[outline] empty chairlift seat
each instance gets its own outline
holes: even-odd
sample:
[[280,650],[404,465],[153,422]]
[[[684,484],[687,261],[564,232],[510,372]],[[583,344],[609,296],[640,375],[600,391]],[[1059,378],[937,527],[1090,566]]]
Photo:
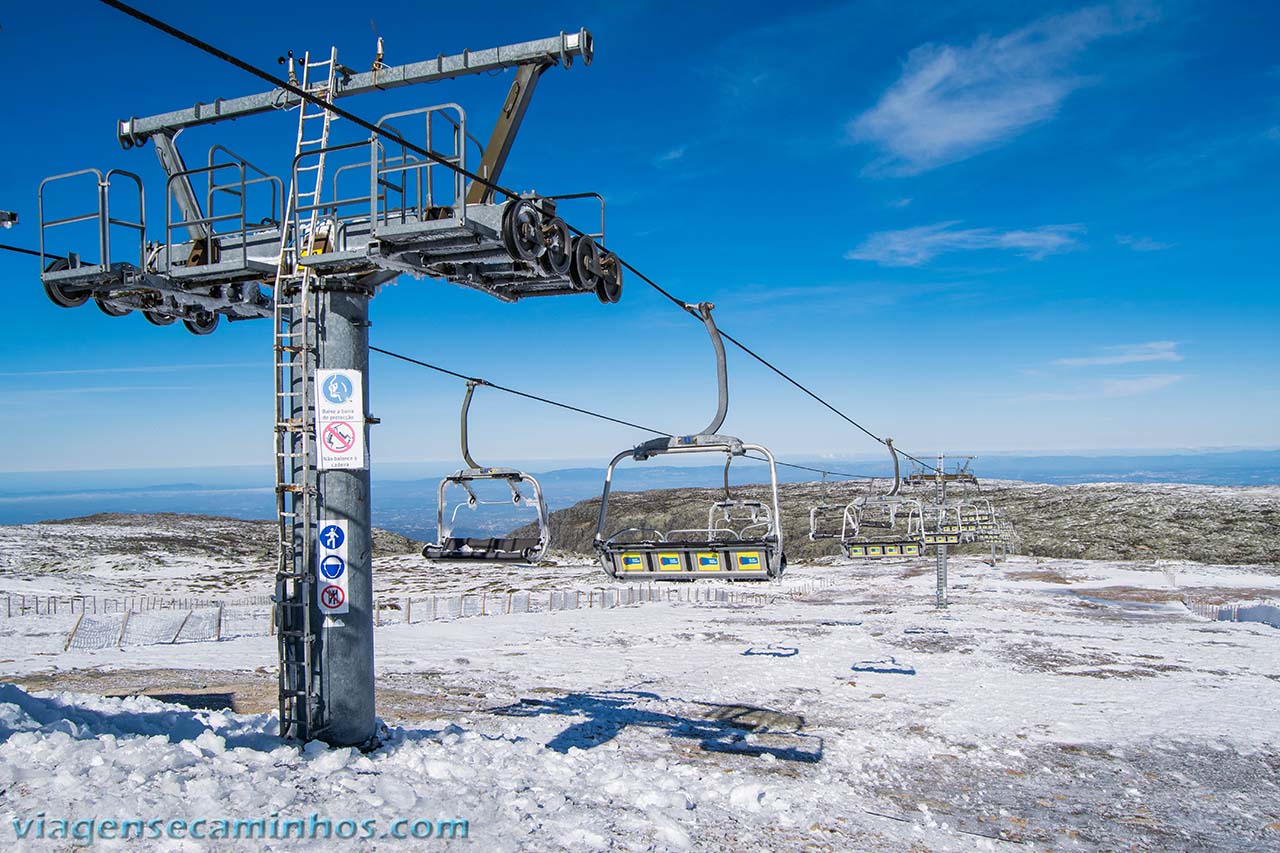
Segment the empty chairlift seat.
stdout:
[[[614,579],[628,581],[689,581],[702,579],[765,580],[778,578],[785,568],[775,459],[767,448],[717,433],[728,411],[727,371],[723,342],[711,316],[711,303],[685,306],[703,320],[715,350],[719,388],[719,407],[710,425],[697,434],[653,439],[615,456],[607,467],[594,545],[606,573]],[[627,456],[641,462],[662,454],[717,453],[725,457],[725,497],[709,505],[706,528],[661,530],[644,527],[629,527],[607,534],[609,500],[615,468]],[[728,471],[732,459],[749,455],[768,463],[770,478],[769,501],[735,500],[728,491]]]
[[[714,578],[741,580],[769,580],[779,577],[785,569],[778,505],[776,467],[771,453],[762,446],[743,443],[735,437],[705,434],[668,439],[658,439],[616,456],[609,465],[595,545],[606,573],[617,580],[692,580]],[[757,451],[769,462],[772,499],[770,503],[729,499],[714,502],[709,506],[707,527],[664,531],[650,528],[626,528],[606,536],[608,497],[616,464],[629,456],[641,462],[661,453],[718,452],[731,457]]]
[[922,508],[919,500],[902,498],[892,495],[860,498],[850,503],[846,511],[849,521],[841,541],[842,549],[847,557],[857,559],[908,558],[922,556],[924,541]]
[[[480,380],[469,380],[462,408],[461,421],[461,444],[463,457],[468,466],[442,479],[438,488],[437,523],[437,539],[423,548],[423,556],[429,559],[486,562],[536,562],[542,558],[550,544],[550,531],[546,505],[540,485],[534,477],[512,468],[491,468],[478,466],[469,453],[467,426],[469,407],[476,385],[487,384]],[[537,535],[488,537],[453,536],[462,509],[474,512],[484,506],[506,506],[525,507],[533,510]],[[510,497],[503,499],[487,499],[476,491],[476,484],[502,482],[510,492]],[[466,494],[466,500],[456,504],[445,520],[450,493],[458,490]]]
[[[549,543],[545,504],[539,484],[533,477],[513,469],[491,468],[462,469],[442,479],[438,493],[438,542],[426,545],[421,553],[429,559],[499,562],[535,562],[542,558]],[[459,512],[464,508],[475,511],[482,506],[499,504],[531,507],[537,514],[538,536],[472,537],[452,536],[451,532],[457,524]],[[511,501],[485,500],[476,494],[474,487],[478,481],[502,481],[511,489]],[[455,505],[445,523],[445,510],[451,488],[460,488],[467,494],[467,500]],[[522,485],[531,491],[527,494],[520,489]]]

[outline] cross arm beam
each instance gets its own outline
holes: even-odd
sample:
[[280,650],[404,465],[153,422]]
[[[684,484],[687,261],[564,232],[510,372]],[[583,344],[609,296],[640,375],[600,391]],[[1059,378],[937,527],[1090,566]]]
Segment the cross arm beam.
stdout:
[[[524,65],[563,65],[568,68],[576,56],[589,64],[592,58],[593,46],[591,34],[585,28],[573,33],[563,33],[549,38],[446,56],[442,54],[434,59],[339,77],[332,99],[415,84],[433,82]],[[134,117],[118,122],[118,137],[123,147],[129,148],[142,143],[155,134],[164,131],[175,132],[183,128],[208,124],[295,106],[300,102],[298,97],[279,88],[267,92],[209,103],[198,103],[193,107],[148,117]]]

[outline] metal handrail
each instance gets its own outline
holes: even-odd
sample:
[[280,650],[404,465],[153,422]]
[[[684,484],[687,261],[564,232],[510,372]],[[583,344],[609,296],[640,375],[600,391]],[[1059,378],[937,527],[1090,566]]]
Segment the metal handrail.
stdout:
[[[444,164],[455,165],[457,169],[451,169],[454,185],[454,197],[452,207],[459,223],[467,222],[466,197],[466,143],[468,139],[465,110],[457,103],[451,102],[387,114],[378,120],[377,127],[386,130],[400,140],[402,152],[399,157],[378,156],[385,148],[380,137],[370,140],[371,196],[377,195],[379,185],[398,190],[401,198],[401,220],[405,218],[408,173],[413,172],[417,191],[419,216],[427,207],[434,207],[434,169]],[[421,115],[424,120],[426,150],[438,155],[442,159],[411,158],[405,145],[406,137],[391,121],[395,119]],[[452,128],[452,153],[438,152],[434,146],[433,118],[441,116]],[[388,194],[380,221],[376,207],[371,212],[375,234],[378,222],[389,223],[390,203]],[[384,174],[402,173],[401,183],[398,187],[384,179]],[[456,119],[450,112],[456,113]]]
[[[282,180],[266,173],[239,157],[223,146],[215,145],[210,150],[209,165],[185,170],[172,175],[167,179],[165,212],[166,218],[165,242],[169,250],[165,254],[165,273],[171,273],[173,266],[173,233],[175,229],[207,225],[210,243],[220,237],[233,237],[238,234],[242,261],[247,263],[249,223],[247,212],[249,187],[266,184],[270,189],[272,221],[283,206],[284,189]],[[204,174],[208,182],[206,201],[207,215],[191,219],[173,220],[173,188],[176,182],[188,182],[192,176]],[[239,199],[238,211],[220,215],[214,213],[214,200],[219,192],[225,192]],[[229,169],[238,174],[240,180],[217,184],[215,174]],[[219,234],[215,226],[217,222],[239,221],[239,227]],[[214,153],[220,149],[236,159],[232,162],[214,163]],[[258,173],[258,177],[248,178],[247,169]]]
[[[323,200],[319,194],[311,204],[298,205],[296,196],[290,199],[293,218],[292,226],[296,240],[301,233],[302,213],[310,214],[317,211],[322,215],[327,211],[332,210],[335,216],[339,207],[348,204],[358,204],[368,201],[375,207],[378,200],[364,196],[342,199]],[[362,148],[370,144],[365,140],[355,142],[321,147],[298,153],[292,160],[291,169],[291,186],[294,193],[299,186],[298,177],[299,165],[306,159],[319,156],[327,156],[340,151]],[[334,195],[337,195],[337,176],[345,170],[356,168],[368,168],[364,163],[356,163],[341,167],[334,173]]]
[[599,192],[579,192],[548,195],[539,195],[540,198],[556,201],[586,198],[594,198],[598,200],[600,207],[600,229],[598,233],[591,233],[584,235],[599,240],[601,248],[606,248],[605,236],[606,232],[605,219],[605,199]]
[[[111,245],[110,230],[113,225],[137,230],[139,234],[139,252],[138,269],[144,268],[146,255],[146,217],[145,192],[141,178],[134,173],[120,169],[111,169],[104,174],[99,169],[89,168],[44,178],[38,187],[39,250],[42,258],[47,257],[45,235],[48,228],[96,219],[98,223],[99,263],[90,266],[103,273],[111,267]],[[51,183],[78,177],[85,175],[96,175],[97,195],[96,211],[52,220],[45,219],[45,186]],[[110,194],[111,178],[116,175],[127,177],[138,187],[139,217],[137,222],[112,217],[110,213]]]

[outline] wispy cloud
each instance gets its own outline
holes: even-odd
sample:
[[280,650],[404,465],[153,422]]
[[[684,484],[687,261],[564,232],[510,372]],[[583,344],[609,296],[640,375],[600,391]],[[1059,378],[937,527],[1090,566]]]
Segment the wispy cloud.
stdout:
[[654,160],[654,164],[660,168],[671,164],[683,158],[687,152],[686,146],[679,146],[670,149],[658,155]]
[[1178,244],[1170,242],[1161,242],[1148,237],[1129,235],[1116,235],[1116,242],[1122,246],[1126,246],[1135,251],[1144,252],[1162,251],[1173,247]]
[[1073,62],[1093,43],[1105,37],[1137,29],[1155,19],[1155,13],[1145,4],[1088,7],[1068,14],[1046,17],[1003,36],[983,35],[966,47],[926,44],[911,50],[899,79],[884,92],[876,105],[853,120],[847,128],[852,138],[878,145],[885,154],[867,167],[866,173],[909,175],[961,160],[1005,143],[1031,127],[1052,118],[1067,95],[1092,81],[1072,70]]
[[1167,341],[1154,341],[1144,343],[1105,347],[1102,353],[1092,356],[1060,358],[1052,362],[1056,365],[1073,367],[1120,365],[1147,362],[1176,362],[1184,359],[1177,351],[1177,342]]
[[770,285],[752,283],[735,288],[732,298],[735,304],[757,306],[771,306],[776,303],[805,304],[817,303],[829,307],[838,305],[842,313],[856,313],[864,310],[879,309],[907,301],[915,303],[935,298],[954,299],[973,289],[973,284],[956,282],[933,282],[913,284],[871,280],[852,282]]
[[960,221],[950,221],[912,228],[874,233],[856,248],[844,254],[847,259],[871,261],[884,266],[919,266],[942,254],[962,251],[995,250],[1013,251],[1035,260],[1077,248],[1079,244],[1077,238],[1085,229],[1079,224],[1049,225],[1023,230],[1001,230],[990,228],[956,228]]
[[9,392],[14,395],[35,397],[91,394],[105,394],[122,395],[134,393],[146,393],[188,391],[200,390],[203,386],[195,385],[141,385],[137,386],[93,386],[58,388],[23,389]]
[[1131,397],[1152,393],[1169,387],[1183,380],[1185,376],[1181,374],[1157,374],[1151,375],[1104,379],[1087,387],[1072,391],[1035,393],[1024,395],[1023,399],[1029,401],[1074,401]]
[[889,202],[889,206],[896,208],[904,208],[912,203],[913,199],[909,197],[903,197]]
[[210,369],[226,369],[259,368],[262,362],[238,362],[236,363],[207,363],[109,367],[99,368],[83,368],[5,372],[0,372],[0,377],[75,376],[106,374],[168,373]]

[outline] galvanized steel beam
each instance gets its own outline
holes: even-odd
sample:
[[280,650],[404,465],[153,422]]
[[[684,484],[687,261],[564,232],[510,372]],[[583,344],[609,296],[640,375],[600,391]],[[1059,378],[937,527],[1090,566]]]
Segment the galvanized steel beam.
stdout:
[[[415,84],[433,82],[529,64],[563,65],[568,68],[576,56],[589,63],[592,57],[592,36],[585,28],[575,33],[563,33],[554,37],[447,56],[441,55],[434,59],[339,77],[329,99],[334,99]],[[135,117],[118,122],[118,138],[125,148],[140,144],[160,131],[172,131],[297,106],[301,99],[278,87],[268,92],[231,99],[218,99],[211,103],[198,103],[193,107],[148,117]]]

